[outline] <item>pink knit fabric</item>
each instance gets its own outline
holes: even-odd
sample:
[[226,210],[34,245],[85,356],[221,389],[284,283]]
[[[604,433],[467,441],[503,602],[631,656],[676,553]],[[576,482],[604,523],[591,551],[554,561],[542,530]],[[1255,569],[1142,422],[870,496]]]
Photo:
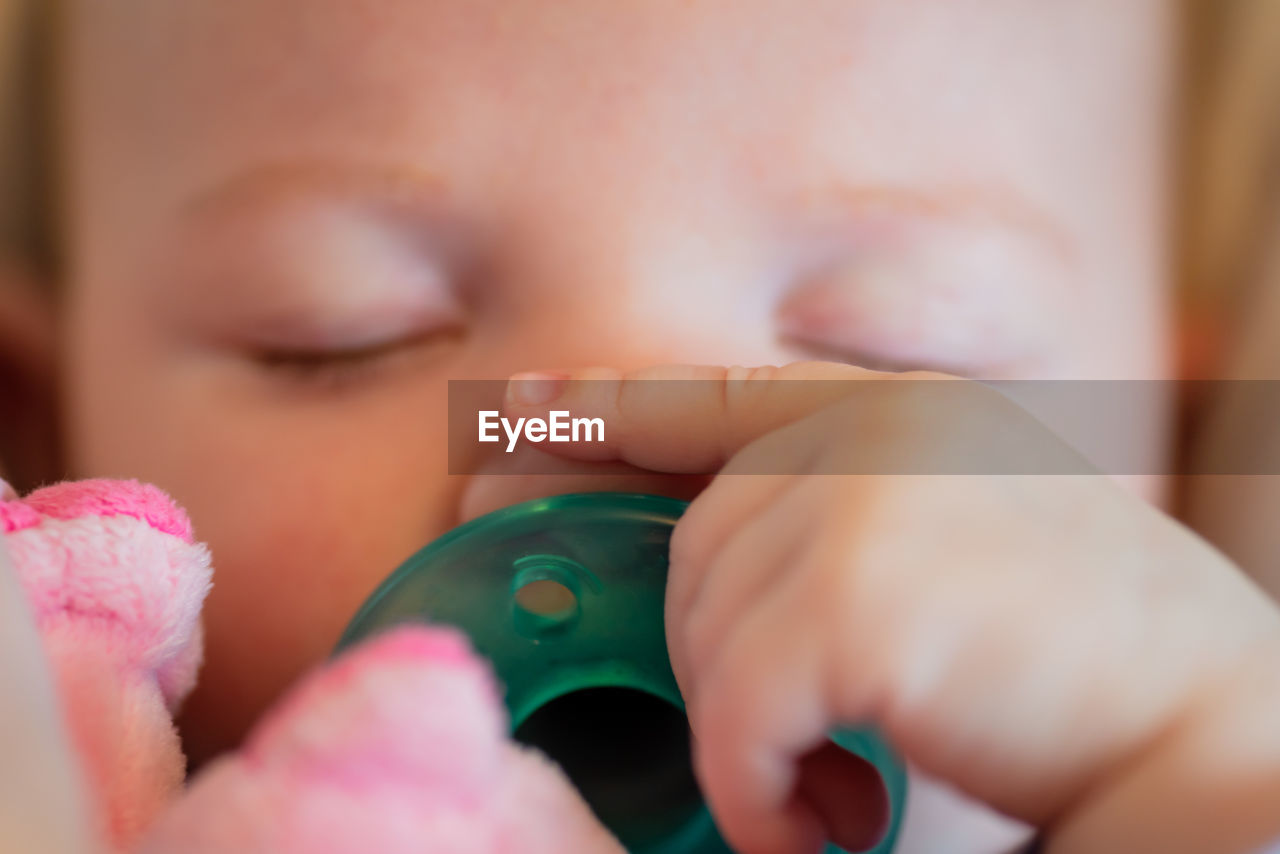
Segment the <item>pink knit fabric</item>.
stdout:
[[183,792],[183,756],[171,715],[193,686],[201,655],[200,608],[211,583],[208,553],[194,541],[189,519],[162,491],[132,482],[90,481],[49,487],[19,501],[0,486],[0,531],[45,640],[71,732],[97,805],[105,847],[116,852],[207,854],[342,854],[375,851],[390,854],[623,854],[620,846],[596,820],[557,768],[538,754],[509,742],[499,691],[488,666],[474,655],[464,638],[449,629],[419,626],[397,630],[367,643],[307,677],[255,727],[242,750],[215,762]]

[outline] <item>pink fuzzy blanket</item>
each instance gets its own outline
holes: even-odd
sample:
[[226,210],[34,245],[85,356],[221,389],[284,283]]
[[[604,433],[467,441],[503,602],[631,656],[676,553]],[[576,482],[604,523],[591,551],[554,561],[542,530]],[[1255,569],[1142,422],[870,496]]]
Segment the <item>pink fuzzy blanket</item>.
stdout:
[[133,482],[85,481],[44,488],[20,500],[0,489],[0,532],[43,638],[87,787],[92,794],[104,849],[113,851],[262,854],[363,852],[461,854],[621,853],[621,847],[596,820],[554,764],[507,739],[504,713],[491,671],[458,634],[446,628],[406,627],[379,637],[309,675],[257,725],[239,752],[215,761],[188,785],[173,713],[194,684],[202,653],[200,610],[211,583],[209,553],[194,539],[187,515],[158,489]]

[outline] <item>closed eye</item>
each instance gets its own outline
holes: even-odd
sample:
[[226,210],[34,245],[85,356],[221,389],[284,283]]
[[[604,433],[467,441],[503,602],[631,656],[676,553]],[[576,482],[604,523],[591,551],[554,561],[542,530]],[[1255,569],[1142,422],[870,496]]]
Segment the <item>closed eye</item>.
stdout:
[[350,348],[263,348],[250,353],[252,362],[272,377],[304,389],[336,391],[353,386],[362,386],[376,382],[409,363],[420,365],[462,337],[461,327],[450,327]]
[[846,347],[838,348],[830,347],[799,338],[785,337],[781,340],[783,346],[804,358],[850,365],[872,371],[892,373],[902,373],[918,371],[940,372],[963,376],[965,372],[952,369],[942,365],[891,359],[868,352],[862,352]]

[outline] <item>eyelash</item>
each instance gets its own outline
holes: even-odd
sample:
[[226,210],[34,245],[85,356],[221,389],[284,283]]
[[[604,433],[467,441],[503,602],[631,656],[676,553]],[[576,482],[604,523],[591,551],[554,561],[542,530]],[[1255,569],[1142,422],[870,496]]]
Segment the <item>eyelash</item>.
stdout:
[[297,386],[324,391],[340,391],[347,388],[366,384],[369,380],[377,378],[397,360],[413,353],[442,337],[438,330],[430,334],[421,334],[354,349],[263,349],[253,355],[253,361],[265,371]]
[[917,363],[910,363],[885,359],[866,352],[856,352],[846,348],[840,349],[818,345],[795,339],[786,339],[785,343],[793,349],[802,353],[808,358],[814,358],[825,361],[842,363],[872,371],[898,373],[922,370],[935,371],[945,370],[941,367]]

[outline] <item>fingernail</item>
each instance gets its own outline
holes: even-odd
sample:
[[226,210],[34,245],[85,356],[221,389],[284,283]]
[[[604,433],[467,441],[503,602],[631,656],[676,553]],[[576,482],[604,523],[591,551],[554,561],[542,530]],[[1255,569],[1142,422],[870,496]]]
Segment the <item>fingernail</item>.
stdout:
[[2,478],[0,478],[0,501],[10,501],[17,500],[18,496],[15,490]]
[[507,399],[515,404],[533,406],[547,404],[559,397],[563,392],[568,379],[568,374],[552,372],[525,372],[512,375],[508,380],[507,391]]

